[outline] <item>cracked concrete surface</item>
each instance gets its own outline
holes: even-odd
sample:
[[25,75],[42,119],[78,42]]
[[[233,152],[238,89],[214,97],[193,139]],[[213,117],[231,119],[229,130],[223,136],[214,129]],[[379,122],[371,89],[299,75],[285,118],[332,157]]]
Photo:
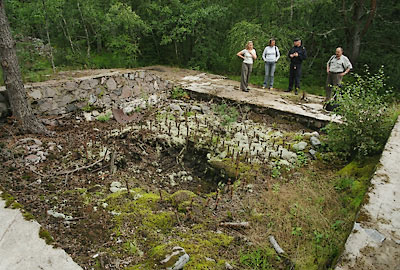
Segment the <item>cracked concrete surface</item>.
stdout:
[[56,269],[63,270],[81,270],[82,268],[74,262],[64,250],[60,249],[56,249],[51,246],[46,244],[44,240],[39,237],[39,231],[40,225],[35,221],[28,221],[24,219],[21,213],[18,209],[11,209],[5,208],[5,202],[0,198],[0,270],[34,270],[38,269],[45,270],[52,270]]

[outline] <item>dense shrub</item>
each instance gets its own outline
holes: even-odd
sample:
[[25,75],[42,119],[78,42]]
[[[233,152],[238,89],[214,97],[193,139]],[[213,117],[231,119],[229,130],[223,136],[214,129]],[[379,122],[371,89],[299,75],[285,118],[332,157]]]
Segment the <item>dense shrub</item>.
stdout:
[[338,91],[336,102],[340,105],[334,112],[341,117],[342,124],[334,123],[329,124],[325,129],[328,136],[328,145],[330,149],[342,155],[347,158],[366,156],[378,153],[382,150],[389,135],[394,122],[391,116],[392,111],[389,106],[390,91],[384,83],[385,79],[384,73],[382,68],[375,74],[370,74],[367,67],[364,76],[354,75],[354,82],[346,84]]

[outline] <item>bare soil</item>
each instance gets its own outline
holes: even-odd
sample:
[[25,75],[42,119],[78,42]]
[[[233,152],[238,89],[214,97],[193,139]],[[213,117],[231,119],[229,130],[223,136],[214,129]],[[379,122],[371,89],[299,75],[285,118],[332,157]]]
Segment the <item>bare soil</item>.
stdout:
[[[0,139],[0,187],[15,198],[54,237],[54,245],[63,248],[79,264],[85,269],[161,269],[159,261],[169,248],[175,245],[182,245],[192,258],[185,269],[225,269],[225,261],[237,269],[294,269],[325,269],[333,262],[343,243],[354,215],[345,212],[334,186],[339,163],[321,158],[316,160],[307,155],[304,163],[293,168],[278,167],[278,175],[268,160],[263,164],[240,163],[241,172],[237,180],[221,175],[219,170],[213,170],[207,162],[207,149],[197,150],[189,145],[185,148],[174,146],[155,137],[156,130],[143,129],[139,132],[127,132],[110,138],[112,131],[125,129],[113,119],[105,123],[77,121],[75,117],[80,115],[71,115],[57,120],[57,125],[48,127],[57,135],[50,137],[16,134],[15,123],[10,122],[2,125]],[[300,125],[250,112],[248,118],[289,134],[300,134],[307,130]],[[24,160],[28,151],[26,147],[20,140],[27,137],[38,138],[49,153],[45,161],[29,165]],[[194,180],[171,185],[168,180],[171,174],[185,171]],[[278,257],[268,242],[268,235],[274,235],[287,255]],[[221,222],[237,222],[250,221],[250,228],[233,228],[220,226]],[[113,172],[113,162],[101,156],[104,147],[113,150],[117,158],[113,161],[117,172]],[[110,186],[116,180],[130,191],[111,193]],[[67,220],[48,215],[49,209],[72,217]],[[144,120],[155,116],[153,112],[143,111]],[[53,142],[57,147],[53,151],[47,150]],[[92,72],[83,71],[89,76]]]

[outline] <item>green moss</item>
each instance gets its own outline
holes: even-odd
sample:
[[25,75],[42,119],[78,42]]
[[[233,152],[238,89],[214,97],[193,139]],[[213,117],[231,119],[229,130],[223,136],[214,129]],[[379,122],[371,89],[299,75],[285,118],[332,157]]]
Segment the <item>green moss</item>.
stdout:
[[24,219],[29,221],[30,220],[34,220],[35,218],[30,212],[24,211],[22,214],[24,218]]
[[363,201],[367,190],[369,186],[370,180],[375,170],[377,164],[379,160],[379,156],[366,158],[362,161],[355,160],[350,163],[338,172],[339,177],[335,184],[335,188],[341,193],[341,199],[345,207],[357,210]]
[[54,240],[52,236],[51,236],[49,232],[42,227],[40,227],[39,232],[39,237],[45,240],[46,244],[50,245],[51,244],[55,241]]
[[355,178],[366,180],[364,179],[370,179],[375,170],[377,164],[379,160],[379,156],[375,156],[373,157],[365,158],[365,159],[361,161],[357,160],[354,160],[338,172],[338,176],[356,177]]
[[7,208],[11,206],[15,201],[15,198],[11,195],[5,192],[3,192],[1,193],[1,197],[5,202],[5,207]]
[[170,199],[172,203],[175,207],[177,207],[184,202],[189,202],[194,198],[198,196],[191,191],[185,190],[179,190],[170,196]]
[[157,214],[150,213],[147,215],[143,221],[143,227],[144,225],[147,229],[154,230],[159,230],[163,233],[168,233],[172,228],[174,221],[174,213],[172,212],[162,212],[160,213],[155,213]]
[[13,209],[23,209],[23,207],[20,203],[16,202],[14,202],[9,206]]

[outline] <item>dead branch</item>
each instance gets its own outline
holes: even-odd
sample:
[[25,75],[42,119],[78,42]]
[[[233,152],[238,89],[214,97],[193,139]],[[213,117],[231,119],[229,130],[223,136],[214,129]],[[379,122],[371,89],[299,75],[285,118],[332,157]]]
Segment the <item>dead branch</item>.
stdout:
[[284,251],[279,245],[275,239],[274,236],[270,235],[269,238],[269,240],[271,244],[277,253],[280,255],[285,253]]
[[248,222],[222,222],[218,225],[223,227],[240,228],[250,228],[250,223]]

